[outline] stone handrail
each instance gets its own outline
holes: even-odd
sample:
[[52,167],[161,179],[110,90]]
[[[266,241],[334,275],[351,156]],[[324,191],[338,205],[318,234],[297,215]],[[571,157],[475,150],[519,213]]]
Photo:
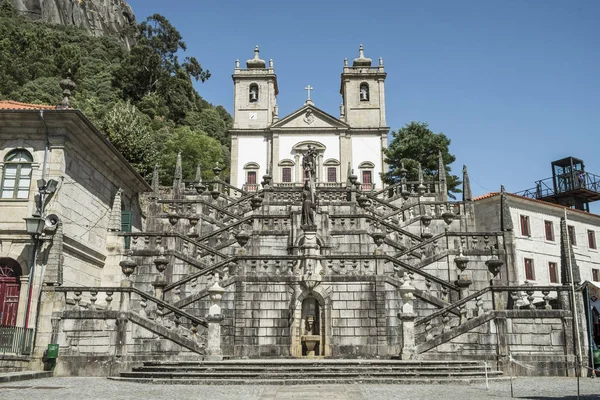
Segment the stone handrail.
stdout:
[[[393,200],[397,198],[401,197],[401,190],[404,185],[413,197],[417,191],[417,187],[422,183],[425,187],[425,194],[439,193],[439,181],[425,181],[421,182],[417,181],[407,181],[405,182],[399,182],[392,185],[386,187],[372,194],[374,196],[378,196],[382,195],[389,200]],[[394,193],[394,196],[389,196],[389,193]]]
[[370,214],[333,214],[329,216],[329,220],[344,219],[358,219],[363,218],[366,220],[374,221],[379,223],[389,229],[399,233],[417,241],[420,242],[423,240],[421,237],[392,224],[389,222]]
[[198,247],[210,254],[223,258],[227,258],[228,256],[220,252],[215,250],[209,246],[202,244],[200,238],[198,240],[194,240],[188,237],[177,232],[135,232],[131,233],[119,233],[119,236],[127,237],[131,237],[136,240],[141,237],[160,237],[161,239],[165,237],[173,237],[187,243]]
[[229,264],[234,262],[239,258],[236,256],[223,260],[207,268],[185,277],[177,281],[172,283],[165,286],[164,291],[166,293],[189,282],[202,276],[210,274],[221,269],[225,267]]
[[[499,246],[498,239],[499,237],[503,237],[503,232],[455,232],[447,231],[437,235],[401,252],[396,254],[395,257],[398,258],[422,249],[431,244],[444,238],[444,237],[451,238],[451,237],[465,239],[465,246],[462,250],[466,252],[472,250],[475,245],[469,246],[469,239],[476,238],[484,238],[484,243],[489,242],[489,238],[496,237],[496,242]],[[490,246],[480,250],[485,250],[492,247]],[[495,249],[497,251],[503,249]]]
[[485,294],[486,293],[491,291],[491,287],[487,287],[483,289],[453,303],[425,317],[419,319],[415,321],[415,327],[425,324],[437,317],[443,316],[447,314],[452,310],[456,309],[470,301]]
[[[72,287],[62,286],[58,287],[44,287],[43,291],[64,292],[66,297],[68,293],[73,293],[74,297],[75,307],[81,307],[80,303],[81,299],[81,294],[86,293],[90,293],[89,306],[92,310],[96,308],[97,293],[105,293],[106,309],[111,309],[112,295],[115,293],[126,293],[138,295],[147,304],[148,301],[154,303],[159,311],[165,309],[173,313],[179,323],[181,318],[188,320],[193,327],[201,326],[206,327],[209,325],[205,319],[196,317],[173,306],[168,303],[138,289],[133,287]],[[145,315],[144,305],[142,311]],[[132,311],[128,309],[121,311]]]
[[[190,207],[196,204],[200,204],[224,214],[233,219],[243,218],[244,214],[236,214],[229,211],[217,205],[212,202],[201,199],[196,200],[182,199],[172,199],[167,200],[158,200],[157,203],[164,204],[173,208],[177,208],[181,214],[177,214],[182,218],[186,218],[184,211],[182,209],[187,207],[189,211]],[[167,213],[161,217],[166,217]]]
[[[498,294],[507,293],[512,301],[512,309],[517,310],[521,309],[554,311],[557,309],[550,303],[560,298],[559,292],[569,290],[569,286],[535,286],[528,284],[520,286],[490,286],[471,294],[425,317],[418,319],[415,323],[415,328],[424,326],[425,341],[429,341],[436,336],[464,323],[489,311],[503,311],[509,309],[502,299]],[[450,314],[455,314],[458,309],[458,321],[458,325],[454,325],[450,318]],[[443,318],[440,324],[433,324],[434,318]],[[535,301],[540,299],[544,302],[540,307]],[[550,292],[556,292],[556,297],[550,296]],[[541,292],[542,296],[536,296],[536,292]],[[484,301],[484,296],[492,298]],[[559,301],[558,310],[562,307]],[[474,300],[475,304],[469,305]]]
[[[407,270],[412,273],[420,276],[431,282],[435,282],[441,286],[458,293],[459,288],[455,285],[435,276],[425,272],[393,257],[386,255],[382,255],[384,256],[379,256],[388,262],[390,262]],[[378,258],[378,256],[373,257]]]

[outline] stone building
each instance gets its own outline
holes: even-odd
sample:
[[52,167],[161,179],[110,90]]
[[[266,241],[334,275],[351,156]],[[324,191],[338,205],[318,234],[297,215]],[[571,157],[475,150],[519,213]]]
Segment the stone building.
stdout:
[[[107,267],[108,250],[117,245],[116,236],[110,232],[142,230],[142,219],[138,196],[149,189],[148,185],[82,113],[75,110],[6,101],[0,101],[0,225],[0,325],[25,330],[29,338],[19,346],[31,348],[31,335],[36,323],[38,302],[42,286],[97,286],[111,282],[116,272]],[[32,217],[43,229],[33,237],[27,231],[24,219]],[[15,345],[4,330],[1,354]]]
[[[473,201],[466,166],[463,170],[463,198],[459,201],[448,200],[445,167],[440,156],[438,177],[425,179],[419,170],[417,181],[408,181],[406,170],[398,183],[383,188],[375,177],[385,169],[381,152],[386,140],[383,64],[373,68],[362,52],[351,67],[345,64],[342,79],[343,110],[337,119],[316,108],[310,100],[297,111],[279,121],[276,107],[277,83],[271,62],[268,67],[256,54],[243,70],[237,65],[234,75],[235,97],[231,183],[225,181],[218,166],[213,167],[214,180],[202,181],[199,169],[194,183],[183,183],[181,157],[178,157],[172,187],[159,187],[159,170],[155,170],[150,191],[142,199],[143,230],[121,233],[115,204],[108,219],[99,211],[98,236],[106,238],[103,265],[96,280],[73,262],[73,280],[57,286],[51,279],[42,289],[34,361],[38,362],[48,342],[61,345],[56,374],[112,375],[144,365],[138,370],[123,374],[125,378],[173,377],[177,368],[195,368],[201,360],[289,358],[397,359],[429,362],[465,360],[488,363],[494,368],[508,373],[511,357],[534,368],[511,367],[514,374],[574,374],[575,359],[586,346],[586,336],[574,334],[574,326],[583,328],[584,320],[576,318],[567,277],[557,286],[535,281],[523,286],[509,212],[491,207],[476,216],[486,200]],[[103,170],[115,194],[122,187],[124,203],[133,205],[135,195],[146,188],[126,164],[119,164],[118,177],[99,163],[92,170]],[[54,111],[67,127],[83,125],[91,130],[74,138],[97,141],[105,150],[88,156],[121,161],[77,111]],[[568,276],[572,245],[565,239],[566,231],[561,237],[560,277]],[[42,133],[37,112],[23,112],[5,117],[23,118]],[[227,372],[193,374],[184,369],[185,376],[227,378]],[[114,194],[106,189],[100,206],[108,213]],[[68,211],[80,206],[75,201],[59,213],[69,219]],[[367,140],[374,154],[357,152]],[[28,125],[20,121],[12,136]],[[235,376],[251,373],[239,370]]]
[[596,237],[600,232],[600,215],[595,214],[514,194],[493,192],[474,199],[475,210],[477,217],[477,230],[484,231],[502,229],[502,219],[497,217],[500,215],[501,204],[505,204],[505,213],[504,222],[507,230],[512,237],[515,270],[510,271],[512,281],[522,283],[526,281],[541,285],[561,285],[560,267],[561,263],[561,221],[564,221],[575,259],[576,275],[580,275],[578,281],[600,282],[600,258]]

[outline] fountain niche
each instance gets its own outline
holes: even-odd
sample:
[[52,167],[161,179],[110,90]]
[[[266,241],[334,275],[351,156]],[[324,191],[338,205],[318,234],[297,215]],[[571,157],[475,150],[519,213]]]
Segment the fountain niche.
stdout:
[[320,307],[318,301],[313,297],[309,295],[302,303],[302,333],[301,337],[302,351],[302,356],[309,357],[321,356],[321,341],[322,343],[320,327]]

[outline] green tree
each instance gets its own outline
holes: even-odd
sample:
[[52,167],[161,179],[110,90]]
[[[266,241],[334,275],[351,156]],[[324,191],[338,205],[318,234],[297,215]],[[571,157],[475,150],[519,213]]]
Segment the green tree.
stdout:
[[203,131],[193,130],[188,126],[183,126],[173,130],[165,144],[161,165],[161,182],[166,185],[172,184],[178,151],[182,151],[182,171],[184,180],[191,180],[195,178],[196,165],[200,164],[202,168],[203,179],[208,179],[213,177],[212,169],[218,161],[222,167],[224,162],[221,144],[216,140],[208,136]]
[[[185,92],[194,92],[191,83],[191,78],[205,82],[210,76],[210,72],[203,69],[198,61],[193,57],[185,59],[183,65],[178,61],[177,52],[186,50],[186,46],[179,31],[164,17],[159,14],[155,14],[139,25],[139,35],[137,44],[131,51],[127,61],[117,73],[116,83],[121,85],[125,95],[135,102],[152,93],[160,92],[164,95],[177,98],[170,101],[180,107],[182,106],[182,95],[187,97],[186,101],[191,103],[196,99]],[[181,89],[182,81],[189,81],[189,88]],[[172,85],[176,86],[174,91]]]
[[22,86],[18,87],[11,93],[9,97],[14,100],[29,103],[58,104],[62,98],[62,91],[59,84],[60,80],[56,77],[41,77],[34,80],[27,82]]
[[224,145],[229,145],[229,138],[227,135],[227,131],[228,127],[217,109],[213,108],[206,108],[198,112],[191,112],[186,116],[185,123],[195,129],[205,132],[208,136],[217,140]]
[[[180,34],[164,17],[156,14],[140,25],[137,43],[129,53],[123,43],[113,37],[95,37],[76,27],[52,25],[19,16],[12,7],[10,0],[0,0],[0,98],[33,103],[56,104],[63,98],[59,83],[70,69],[77,87],[72,98],[73,107],[81,110],[109,139],[142,176],[148,177],[155,164],[163,161],[164,146],[168,141],[171,147],[180,147],[185,154],[189,134],[179,133],[178,128],[188,126],[195,136],[204,138],[189,141],[194,147],[199,142],[209,145],[213,155],[208,158],[206,170],[209,174],[217,158],[222,162],[229,159],[229,141],[225,132],[231,125],[231,117],[223,107],[215,107],[201,97],[193,87],[193,80],[205,81],[210,75],[195,58],[187,58],[181,64],[176,56],[186,47]],[[173,141],[180,136],[185,140],[180,146]],[[190,160],[190,168],[194,168],[198,161]],[[172,177],[173,171],[168,169],[168,174]]]
[[400,170],[403,163],[408,172],[407,180],[412,181],[418,180],[418,163],[420,163],[423,171],[424,177],[432,179],[438,175],[438,159],[441,152],[446,171],[448,194],[451,198],[455,198],[454,194],[462,192],[458,187],[461,183],[459,177],[450,173],[450,166],[455,160],[455,156],[449,152],[450,139],[442,133],[435,133],[429,129],[427,123],[413,121],[400,129],[392,132],[393,139],[388,147],[384,152],[390,170],[382,175],[383,180],[389,184],[397,183],[400,179]]
[[106,114],[101,123],[101,128],[111,142],[119,151],[134,167],[142,176],[149,177],[154,167],[159,161],[159,155],[162,149],[162,142],[158,136],[153,133],[149,126],[149,118],[130,103],[122,101],[118,103]]

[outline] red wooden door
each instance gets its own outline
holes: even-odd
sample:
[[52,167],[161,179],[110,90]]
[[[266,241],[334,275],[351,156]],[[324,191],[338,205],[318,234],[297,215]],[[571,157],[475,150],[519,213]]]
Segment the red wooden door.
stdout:
[[9,260],[13,262],[7,262],[7,259],[0,259],[0,325],[5,326],[15,326],[16,324],[17,314],[19,301],[20,283],[17,275],[20,275],[20,268],[10,264],[17,263],[13,260]]
[[0,278],[0,325],[5,326],[15,326],[16,324],[19,298],[20,285],[15,277],[10,280]]

